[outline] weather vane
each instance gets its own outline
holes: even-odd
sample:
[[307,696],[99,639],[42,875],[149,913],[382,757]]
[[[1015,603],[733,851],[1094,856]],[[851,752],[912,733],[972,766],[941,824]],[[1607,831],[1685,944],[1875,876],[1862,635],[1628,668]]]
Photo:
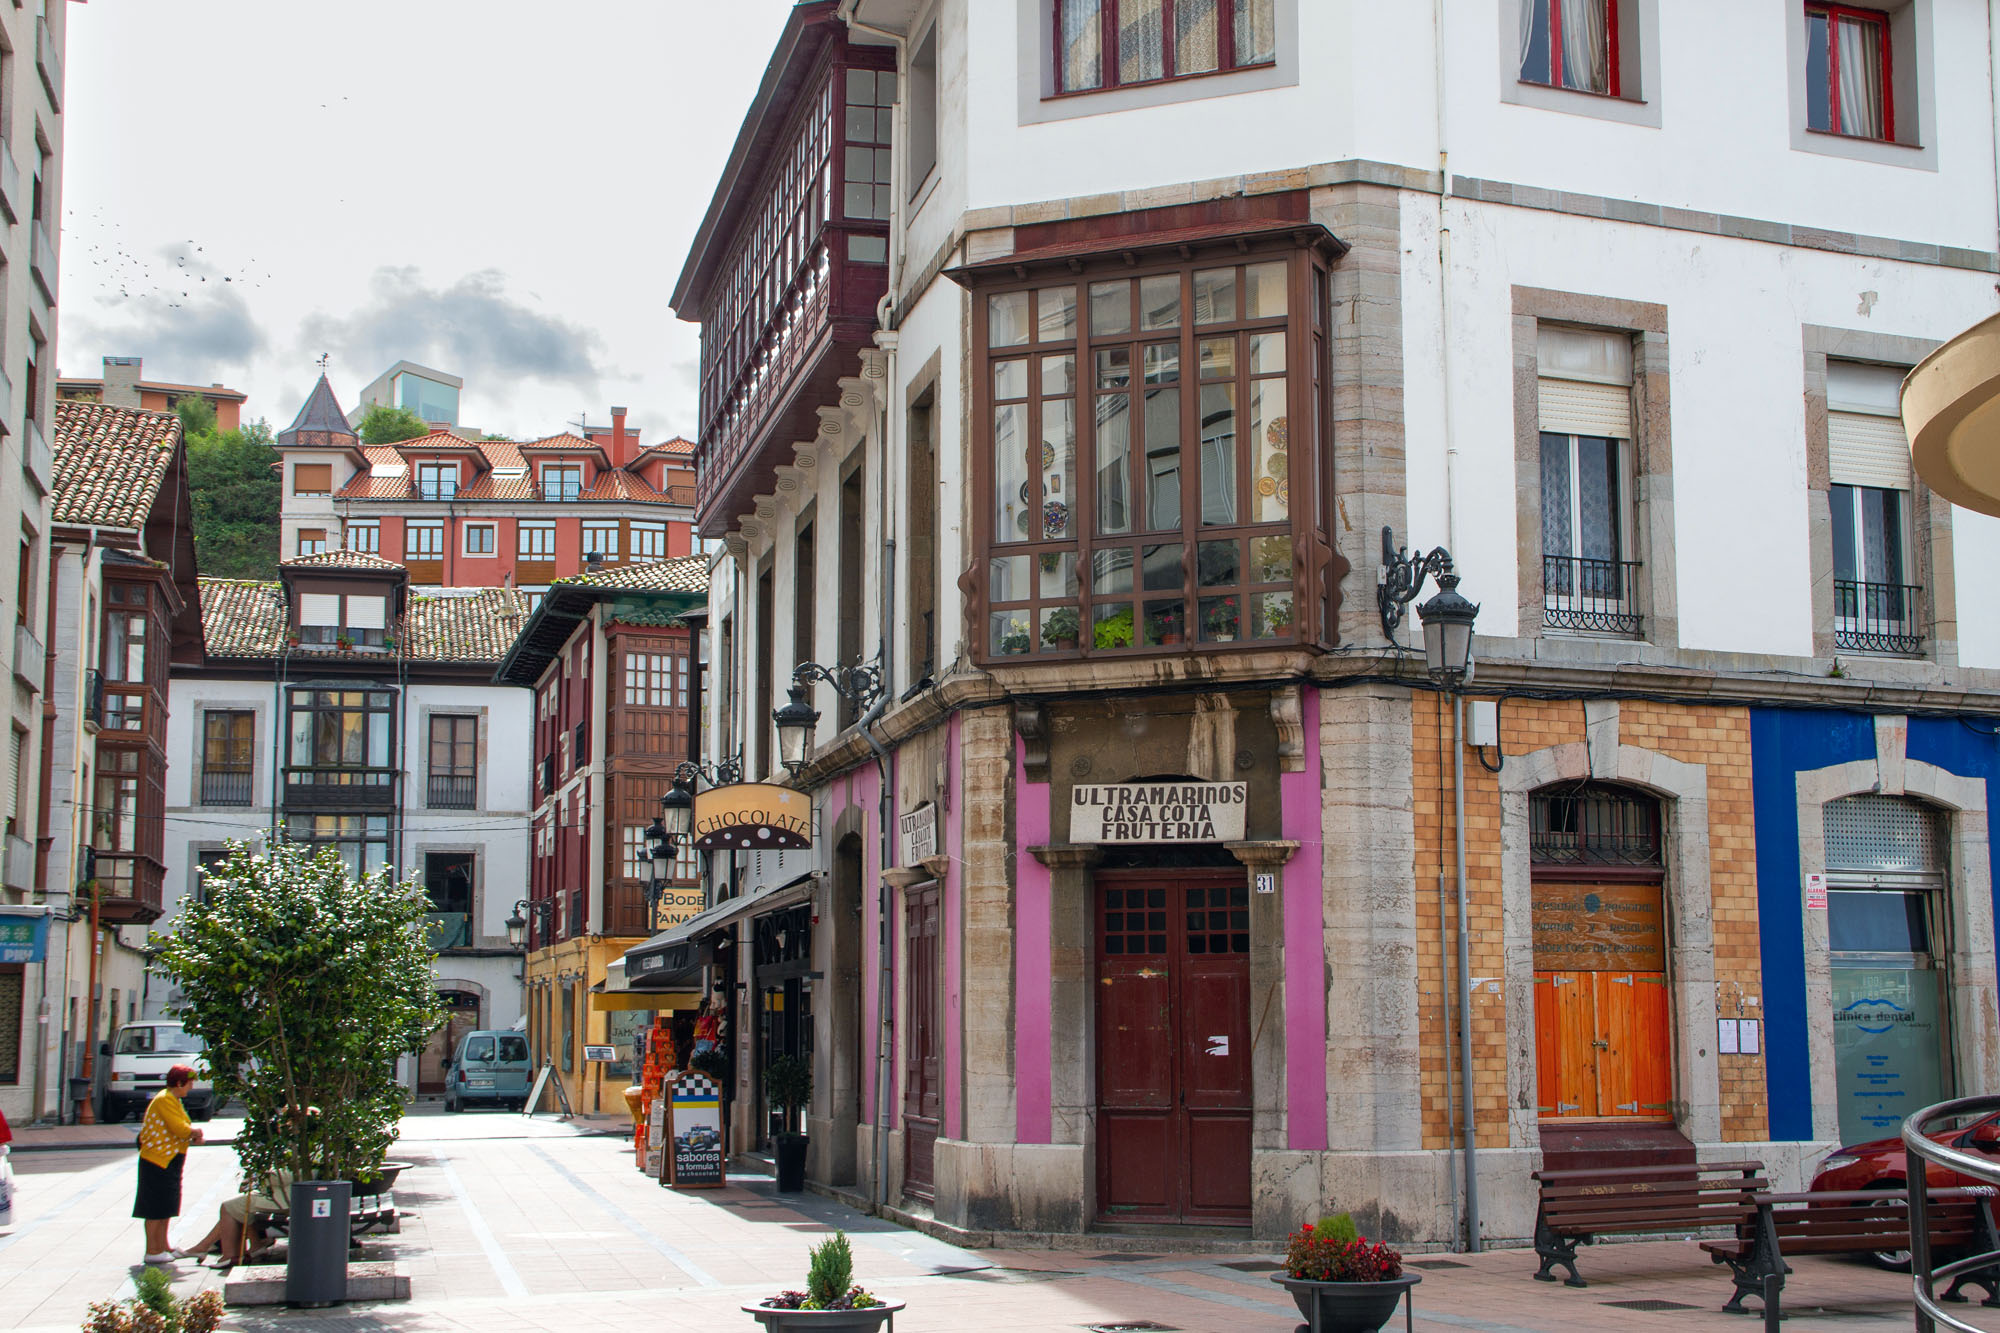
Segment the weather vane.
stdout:
[[330,353],[324,353],[316,360],[316,366],[324,372],[327,368],[330,360]]

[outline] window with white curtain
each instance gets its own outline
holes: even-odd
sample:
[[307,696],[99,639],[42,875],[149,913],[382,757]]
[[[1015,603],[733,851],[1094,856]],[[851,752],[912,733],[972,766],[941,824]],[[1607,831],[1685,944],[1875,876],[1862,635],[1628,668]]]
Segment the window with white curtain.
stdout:
[[1922,648],[1918,619],[1921,589],[1914,583],[1912,481],[1908,444],[1899,413],[1902,368],[1829,360],[1827,372],[1829,491],[1834,584],[1835,646],[1856,651],[1914,654]]
[[1618,52],[1620,36],[1617,0],[1520,0],[1519,48],[1521,81],[1616,97],[1621,95]]
[[1813,130],[1862,138],[1886,140],[1895,138],[1893,98],[1889,74],[1892,65],[1890,24],[1887,15],[1877,10],[1830,4],[1806,5],[1806,41],[1807,127]]
[[1538,330],[1538,396],[1545,626],[1569,631],[1636,635],[1640,629],[1632,532],[1633,463],[1632,344],[1628,334],[1545,325]]

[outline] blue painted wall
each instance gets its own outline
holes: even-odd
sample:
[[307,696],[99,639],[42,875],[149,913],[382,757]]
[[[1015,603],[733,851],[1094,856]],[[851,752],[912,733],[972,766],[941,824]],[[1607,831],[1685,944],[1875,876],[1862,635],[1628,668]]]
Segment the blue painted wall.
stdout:
[[[1769,1130],[1772,1140],[1804,1140],[1812,1138],[1811,1092],[1803,962],[1803,871],[1798,858],[1797,773],[1875,757],[1874,721],[1870,715],[1826,710],[1761,709],[1751,709],[1753,784]],[[1912,718],[1909,726],[1906,756],[1961,776],[1991,779],[2000,773],[2000,740],[1986,732],[1991,722]],[[1989,841],[2000,837],[2000,820],[1989,828]]]

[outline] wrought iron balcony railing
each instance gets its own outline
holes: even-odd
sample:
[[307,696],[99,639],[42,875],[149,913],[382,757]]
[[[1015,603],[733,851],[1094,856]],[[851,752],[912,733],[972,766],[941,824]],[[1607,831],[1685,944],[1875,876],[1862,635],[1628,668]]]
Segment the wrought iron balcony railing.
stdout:
[[284,771],[286,805],[295,808],[386,808],[395,805],[398,770],[389,768],[343,767],[287,767]]
[[476,805],[477,777],[473,774],[430,773],[428,777],[427,804],[428,808],[451,809],[473,809]]
[[1543,556],[1544,626],[1569,631],[1637,638],[1641,635],[1644,623],[1638,600],[1640,563],[1564,556]]
[[1920,586],[1834,580],[1835,647],[1851,651],[1906,656],[1920,655],[1923,647]]
[[237,769],[209,767],[202,772],[202,803],[206,805],[229,806],[247,806],[252,804],[252,772],[247,768]]

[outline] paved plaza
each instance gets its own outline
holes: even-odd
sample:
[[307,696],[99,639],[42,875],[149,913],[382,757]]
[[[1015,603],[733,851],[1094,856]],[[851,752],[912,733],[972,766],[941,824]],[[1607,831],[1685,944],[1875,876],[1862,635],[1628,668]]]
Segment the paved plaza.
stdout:
[[[315,1312],[233,1310],[225,1327],[280,1333],[367,1333],[374,1330],[576,1333],[579,1328],[754,1329],[738,1305],[780,1288],[802,1286],[808,1247],[837,1225],[854,1236],[858,1278],[881,1295],[909,1303],[898,1330],[1057,1330],[1145,1322],[1171,1329],[1285,1333],[1299,1323],[1286,1295],[1269,1281],[1270,1253],[1181,1255],[1100,1250],[967,1250],[873,1219],[819,1196],[775,1196],[767,1179],[733,1176],[727,1190],[677,1194],[637,1174],[621,1138],[560,1122],[494,1113],[444,1117],[427,1109],[406,1119],[396,1157],[413,1163],[396,1190],[405,1218],[403,1234],[371,1242],[371,1257],[395,1258],[413,1279],[412,1301]],[[1719,1313],[1730,1283],[1689,1240],[1599,1246],[1582,1252],[1586,1291],[1532,1282],[1532,1252],[1411,1256],[1419,1273],[1416,1328],[1441,1331],[1751,1328],[1762,1322]],[[14,1154],[21,1190],[13,1229],[0,1232],[0,1332],[74,1333],[89,1301],[130,1292],[140,1228],[129,1218],[134,1166],[130,1148],[98,1146],[132,1138],[132,1125],[22,1137],[67,1146]],[[1787,1291],[1790,1333],[1910,1326],[1907,1279],[1841,1260],[1800,1259]],[[195,1238],[235,1187],[234,1153],[214,1142],[191,1153],[177,1243]],[[220,1275],[184,1263],[179,1286],[192,1292]],[[1975,1324],[2000,1331],[2000,1312],[1969,1307]],[[231,1124],[217,1119],[212,1138],[226,1138]]]

